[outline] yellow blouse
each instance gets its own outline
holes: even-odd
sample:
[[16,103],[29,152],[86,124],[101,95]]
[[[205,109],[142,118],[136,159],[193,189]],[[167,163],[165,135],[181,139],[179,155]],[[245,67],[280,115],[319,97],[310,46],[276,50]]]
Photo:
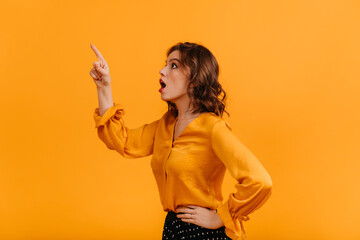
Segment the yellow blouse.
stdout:
[[[126,158],[133,158],[144,157],[152,154],[151,165],[158,187],[161,201],[164,211],[174,211],[180,205],[196,205],[212,209],[216,209],[225,226],[226,235],[233,239],[246,239],[245,231],[242,222],[249,219],[247,215],[260,207],[268,198],[271,194],[272,182],[270,176],[258,160],[238,139],[231,130],[230,126],[225,120],[213,113],[205,112],[190,122],[176,140],[173,142],[174,126],[177,119],[167,111],[160,119],[130,130],[124,123],[123,116],[125,112],[123,106],[115,103],[100,117],[99,108],[95,109],[94,118],[99,138],[104,142],[109,149],[115,150]],[[226,201],[222,204],[222,183],[226,168],[237,181],[236,186],[236,193],[232,193]]]

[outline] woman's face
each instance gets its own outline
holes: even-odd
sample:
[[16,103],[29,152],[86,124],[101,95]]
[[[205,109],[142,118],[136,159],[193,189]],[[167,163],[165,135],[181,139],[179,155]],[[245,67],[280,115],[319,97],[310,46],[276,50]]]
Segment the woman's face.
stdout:
[[164,68],[159,71],[161,76],[160,80],[161,88],[158,90],[161,94],[161,99],[165,101],[169,101],[174,102],[183,98],[188,98],[187,94],[187,90],[188,84],[190,80],[190,73],[188,69],[180,65],[180,54],[179,50],[174,50],[176,51],[171,52],[166,60],[166,64]]

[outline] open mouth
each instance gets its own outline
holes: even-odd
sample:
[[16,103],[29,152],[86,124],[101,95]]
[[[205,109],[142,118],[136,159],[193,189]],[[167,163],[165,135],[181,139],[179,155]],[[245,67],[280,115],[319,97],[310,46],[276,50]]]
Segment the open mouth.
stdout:
[[162,79],[159,80],[161,87],[159,90],[159,92],[162,92],[166,86],[166,85]]

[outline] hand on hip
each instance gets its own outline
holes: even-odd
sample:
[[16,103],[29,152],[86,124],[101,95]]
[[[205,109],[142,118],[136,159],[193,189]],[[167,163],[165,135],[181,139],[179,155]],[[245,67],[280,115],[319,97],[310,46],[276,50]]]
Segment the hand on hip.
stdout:
[[214,210],[198,206],[192,205],[186,205],[182,206],[178,206],[176,210],[177,216],[179,219],[180,217],[182,221],[194,224],[205,228],[212,229],[216,229],[221,227],[225,225],[224,224],[217,212]]

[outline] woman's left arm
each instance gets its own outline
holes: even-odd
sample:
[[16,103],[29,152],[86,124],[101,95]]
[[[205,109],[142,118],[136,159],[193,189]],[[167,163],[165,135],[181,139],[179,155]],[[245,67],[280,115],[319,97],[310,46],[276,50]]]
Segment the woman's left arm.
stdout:
[[227,201],[226,201],[217,208],[217,212],[224,223],[227,235],[233,239],[246,239],[244,228],[242,222],[249,220],[248,215],[263,205],[270,196],[272,191],[272,181],[267,171],[255,156],[236,136],[232,131],[230,125],[223,120],[220,120],[214,124],[211,135],[212,147],[217,156],[223,163],[233,178],[237,179],[237,182],[235,186],[237,190],[236,193],[231,193]]

